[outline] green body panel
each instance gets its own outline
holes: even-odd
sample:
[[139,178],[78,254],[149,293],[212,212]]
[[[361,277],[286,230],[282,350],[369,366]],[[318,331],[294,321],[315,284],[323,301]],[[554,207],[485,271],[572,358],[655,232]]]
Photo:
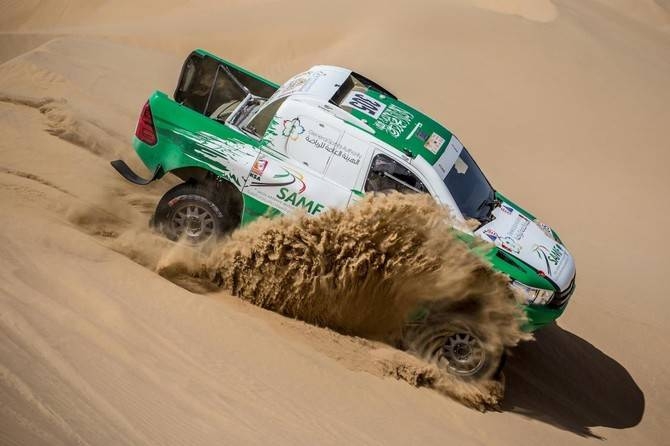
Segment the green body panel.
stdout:
[[260,217],[273,217],[282,215],[281,211],[266,204],[249,195],[243,194],[244,208],[241,225],[243,226],[250,223]]
[[525,305],[524,310],[527,317],[527,323],[522,326],[522,330],[529,332],[535,331],[543,327],[552,323],[562,315],[566,307],[558,308],[551,308],[541,305]]
[[[243,187],[244,181],[239,174],[231,170],[228,165],[237,162],[241,153],[254,158],[257,156],[259,141],[240,133],[195,111],[174,101],[162,92],[155,92],[149,99],[158,141],[156,145],[150,146],[135,138],[133,142],[137,153],[151,171],[161,165],[165,173],[181,168],[192,167],[199,167],[210,171],[219,177],[232,183],[239,188]],[[214,153],[208,153],[213,146],[218,150]]]
[[[452,136],[452,132],[426,115],[414,108],[400,101],[384,95],[373,89],[368,89],[365,94],[385,104],[386,108],[379,118],[370,124],[370,116],[354,108],[349,112],[354,116],[367,122],[374,130],[374,137],[412,157],[420,156],[433,166],[446,149],[448,143]],[[433,153],[425,147],[426,141],[421,136],[428,137],[434,133],[444,138],[445,142],[437,152]]]

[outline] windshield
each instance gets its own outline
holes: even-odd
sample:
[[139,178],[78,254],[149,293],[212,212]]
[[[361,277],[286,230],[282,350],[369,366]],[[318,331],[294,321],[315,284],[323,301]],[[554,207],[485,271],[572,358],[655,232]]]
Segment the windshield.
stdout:
[[444,180],[444,182],[462,213],[465,217],[472,218],[482,221],[487,220],[494,207],[495,192],[482,172],[469,154],[466,149],[462,149],[456,161]]

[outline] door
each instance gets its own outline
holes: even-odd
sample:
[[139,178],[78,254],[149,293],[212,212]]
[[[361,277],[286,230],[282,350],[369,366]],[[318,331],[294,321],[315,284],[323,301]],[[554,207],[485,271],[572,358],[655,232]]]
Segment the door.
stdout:
[[[281,159],[267,152],[261,152],[253,165],[243,191],[245,195],[245,213],[247,213],[248,196],[270,208],[270,212],[279,212],[283,214],[295,212],[304,212],[310,215],[317,215],[330,208],[341,208],[346,206],[351,195],[351,190],[328,180],[324,175],[313,170],[293,159]],[[269,210],[265,208],[260,213],[264,213]]]

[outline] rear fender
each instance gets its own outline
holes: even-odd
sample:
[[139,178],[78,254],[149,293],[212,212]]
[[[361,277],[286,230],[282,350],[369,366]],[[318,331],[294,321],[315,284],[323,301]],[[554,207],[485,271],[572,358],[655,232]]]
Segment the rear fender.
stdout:
[[258,141],[173,101],[161,92],[156,92],[148,99],[157,135],[157,143],[149,146],[134,136],[133,145],[138,155],[147,167],[153,172],[160,164],[164,173],[173,172],[180,177],[191,168],[203,169],[222,179],[230,182],[241,190],[259,152]]

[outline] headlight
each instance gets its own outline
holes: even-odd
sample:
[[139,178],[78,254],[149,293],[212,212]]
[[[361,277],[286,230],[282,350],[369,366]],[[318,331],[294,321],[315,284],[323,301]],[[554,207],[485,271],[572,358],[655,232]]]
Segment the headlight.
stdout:
[[534,221],[547,236],[553,240],[555,240],[552,230],[550,226],[542,222],[536,218]]
[[509,284],[514,288],[521,291],[526,298],[526,303],[529,304],[540,305],[544,305],[548,303],[552,298],[555,291],[531,287],[524,284],[515,280]]

